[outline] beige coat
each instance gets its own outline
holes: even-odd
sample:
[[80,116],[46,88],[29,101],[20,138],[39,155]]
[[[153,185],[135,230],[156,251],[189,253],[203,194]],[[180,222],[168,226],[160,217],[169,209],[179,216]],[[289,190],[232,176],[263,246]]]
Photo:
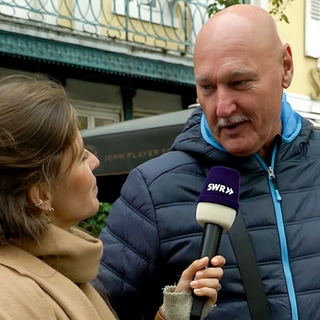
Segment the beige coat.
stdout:
[[11,241],[11,245],[0,247],[0,320],[22,319],[27,320],[57,320],[116,320],[105,302],[89,283],[96,276],[102,252],[102,245],[100,241],[81,231],[73,228],[70,233],[55,226],[50,226],[44,238],[38,243],[31,240]]

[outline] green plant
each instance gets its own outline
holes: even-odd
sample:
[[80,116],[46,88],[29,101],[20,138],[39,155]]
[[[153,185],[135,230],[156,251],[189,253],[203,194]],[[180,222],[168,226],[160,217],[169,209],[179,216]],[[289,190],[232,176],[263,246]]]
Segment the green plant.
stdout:
[[211,5],[210,3],[207,9],[209,17],[212,15],[213,15],[218,12],[224,8],[237,4],[243,4],[247,2],[244,0],[215,0]]
[[92,217],[82,221],[78,224],[79,227],[85,230],[91,234],[92,236],[97,237],[99,236],[100,232],[104,226],[105,226],[107,217],[112,207],[112,204],[110,203],[101,202],[99,206],[99,209],[95,216]]
[[[272,6],[269,12],[272,15],[276,18],[277,18],[281,21],[285,21],[286,23],[290,23],[288,18],[284,12],[288,4],[295,0],[269,0]],[[212,4],[208,5],[207,10],[209,17],[213,15],[224,8],[237,4],[243,4],[248,2],[245,0],[214,0]]]
[[289,23],[289,19],[288,18],[284,13],[285,10],[288,4],[295,0],[285,0],[287,1],[279,0],[269,0],[270,3],[271,1],[272,6],[271,10],[268,12],[272,15],[279,18],[280,21],[284,21],[287,23]]

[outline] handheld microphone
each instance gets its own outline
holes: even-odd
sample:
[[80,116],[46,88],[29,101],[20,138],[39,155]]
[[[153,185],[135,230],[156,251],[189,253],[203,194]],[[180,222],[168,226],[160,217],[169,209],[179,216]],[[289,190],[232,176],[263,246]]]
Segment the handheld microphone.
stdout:
[[[240,174],[238,171],[225,167],[216,166],[211,168],[205,181],[202,191],[197,200],[196,217],[197,220],[204,228],[201,245],[200,258],[207,256],[209,257],[209,263],[207,267],[210,267],[210,259],[217,254],[218,248],[220,243],[222,231],[228,231],[231,227],[235,219],[239,206],[239,196]],[[207,298],[208,297],[199,297],[193,294],[193,304],[191,310],[190,320],[196,320],[200,319],[203,306]]]

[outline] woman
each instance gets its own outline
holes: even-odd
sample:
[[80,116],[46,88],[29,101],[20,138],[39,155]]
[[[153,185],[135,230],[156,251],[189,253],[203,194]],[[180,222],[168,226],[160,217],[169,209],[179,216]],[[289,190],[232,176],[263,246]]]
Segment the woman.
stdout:
[[[102,246],[99,240],[74,227],[79,221],[94,215],[98,210],[97,187],[95,178],[92,171],[99,166],[99,160],[91,153],[84,149],[83,142],[77,126],[77,116],[75,110],[71,105],[63,88],[58,84],[47,79],[38,79],[26,76],[9,76],[0,80],[0,319],[72,319],[76,320],[117,319],[112,310],[90,283],[96,276],[102,251]],[[208,296],[209,308],[216,300],[219,281],[222,275],[221,266],[225,263],[224,258],[219,256],[212,260],[212,264],[219,268],[211,268],[201,271],[208,262],[207,258],[194,261],[185,271],[176,287],[165,289],[170,292],[166,296],[184,296],[187,290],[189,299],[191,289],[196,289],[195,294]],[[165,302],[156,318],[175,319],[171,312],[171,305]],[[198,281],[192,281],[196,274]],[[177,305],[184,307],[186,302]]]

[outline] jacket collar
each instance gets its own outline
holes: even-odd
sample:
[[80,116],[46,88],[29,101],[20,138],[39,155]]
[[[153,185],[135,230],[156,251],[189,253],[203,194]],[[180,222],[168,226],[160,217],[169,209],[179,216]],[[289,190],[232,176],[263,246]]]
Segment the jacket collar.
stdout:
[[[76,283],[86,283],[94,279],[97,275],[100,259],[102,255],[102,246],[101,241],[82,231],[76,228],[70,228],[70,232],[49,224],[47,229],[43,236],[39,242],[29,238],[17,239],[10,239],[10,244],[19,248],[33,256],[38,258],[45,263],[41,263],[37,264],[37,270],[50,270],[49,266],[58,271],[71,280]],[[21,265],[21,269],[26,266]]]

